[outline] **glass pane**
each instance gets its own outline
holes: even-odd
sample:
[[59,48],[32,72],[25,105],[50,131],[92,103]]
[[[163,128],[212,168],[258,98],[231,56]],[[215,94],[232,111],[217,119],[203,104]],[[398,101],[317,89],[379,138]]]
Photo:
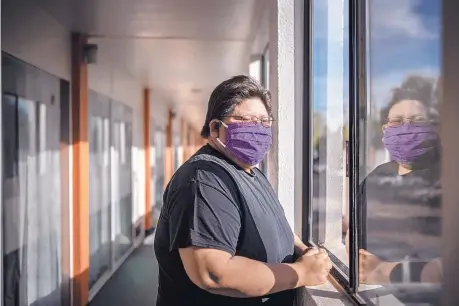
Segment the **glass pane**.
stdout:
[[90,114],[89,115],[89,172],[90,180],[89,184],[90,200],[89,204],[90,214],[90,257],[89,280],[89,287],[92,288],[99,278],[111,268],[111,249],[112,245],[110,235],[111,231],[110,192],[109,143],[110,139],[109,130],[108,105],[102,101],[98,100],[97,94],[91,93],[89,103]]
[[3,95],[2,116],[3,162],[3,184],[2,188],[3,202],[3,218],[2,222],[3,242],[3,297],[4,303],[11,303],[12,305],[19,302],[19,295],[16,289],[19,287],[21,279],[20,268],[20,252],[21,246],[19,241],[20,237],[19,231],[20,227],[19,218],[20,212],[19,207],[19,203],[18,150],[17,109],[16,97],[11,95]]
[[[20,235],[19,242],[22,247],[19,252],[22,263],[22,275],[27,275],[27,278],[36,279],[37,275],[33,275],[34,273],[33,264],[29,261],[33,260],[29,254],[30,251],[34,252],[39,247],[38,243],[40,236],[39,222],[33,221],[37,214],[41,214],[38,206],[40,202],[37,185],[38,167],[38,161],[41,159],[38,153],[38,138],[43,132],[43,125],[42,121],[37,127],[37,110],[34,102],[19,98],[18,101],[18,120],[19,174],[19,222],[20,226],[19,231]],[[25,280],[25,286],[21,286],[20,290],[21,294],[25,301],[30,302],[29,297],[34,288],[28,286],[27,280]],[[36,199],[39,201],[34,201],[30,199]]]
[[112,101],[112,188],[113,213],[115,248],[115,260],[119,260],[131,248],[133,236],[132,205],[132,117],[132,112],[122,105]]
[[155,208],[156,200],[155,196],[156,190],[155,191],[156,185],[157,167],[159,166],[156,159],[157,149],[158,144],[156,144],[156,133],[155,135],[156,128],[154,124],[150,124],[150,164],[151,178],[150,183],[151,201],[150,205],[151,209],[150,215],[152,222],[152,227],[156,227],[157,218],[154,210]]
[[269,86],[270,66],[269,49],[266,49],[266,51],[263,57],[264,59],[264,85],[268,90],[270,86],[270,84]]
[[3,103],[3,125],[4,165],[8,163],[3,174],[3,201],[4,275],[4,303],[14,305],[61,305],[61,293],[60,286],[62,281],[61,258],[61,223],[55,220],[61,220],[60,179],[59,130],[50,128],[54,121],[59,123],[59,112],[35,101],[5,95]]
[[367,104],[361,106],[361,148],[359,153],[362,161],[360,177],[364,179],[360,186],[360,246],[363,250],[360,257],[361,290],[379,305],[411,305],[418,303],[425,305],[438,305],[441,277],[441,223],[440,142],[438,133],[439,125],[437,92],[439,83],[441,59],[441,0],[402,1],[394,0],[368,0],[367,27],[368,31],[367,60],[368,67]]
[[250,62],[249,67],[249,75],[256,80],[261,83],[262,81],[262,74],[261,76],[262,68],[262,57],[260,57]]
[[[262,74],[260,78],[262,84],[265,88],[269,89],[269,49],[267,48],[261,58],[261,65],[263,69],[260,70]],[[266,156],[262,161],[259,166],[260,170],[267,176],[268,176],[268,171],[269,151]]]
[[162,208],[163,199],[162,199],[164,187],[164,163],[165,137],[165,133],[163,129],[158,126],[155,130],[154,134],[155,152],[155,158],[156,170],[154,175],[155,179],[154,183],[155,185],[154,192],[152,197],[154,202],[153,215],[153,223],[155,226]]
[[180,135],[180,120],[177,116],[173,121],[173,136],[174,156],[174,172],[181,166],[182,162],[182,151]]
[[[344,242],[344,234],[347,229],[344,225],[345,216],[348,204],[348,180],[346,176],[346,147],[348,120],[348,40],[347,36],[348,26],[347,12],[348,8],[348,0],[314,0],[313,7],[314,20],[313,29],[313,52],[312,67],[313,80],[312,84],[313,136],[312,150],[313,154],[313,175],[312,179],[313,199],[312,205],[313,221],[312,236],[314,242],[327,248],[334,256],[335,263],[341,262],[347,264],[347,257]],[[347,273],[347,268],[343,266],[343,272]]]
[[[61,257],[66,253],[62,248],[63,235],[61,222],[67,203],[62,201],[61,160],[60,144],[61,138],[60,119],[60,106],[62,98],[59,92],[60,80],[2,53],[3,88],[12,94],[3,93],[2,118],[3,164],[2,200],[3,268],[2,272],[3,284],[3,305],[63,305],[68,301],[67,286],[63,264],[66,260]],[[17,97],[17,91],[26,92],[28,97]]]

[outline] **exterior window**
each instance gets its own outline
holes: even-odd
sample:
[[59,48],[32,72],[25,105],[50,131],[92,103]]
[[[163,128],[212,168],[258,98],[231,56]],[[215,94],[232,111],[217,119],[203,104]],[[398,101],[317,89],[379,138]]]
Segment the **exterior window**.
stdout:
[[[269,83],[268,85],[269,78],[268,73],[269,75],[269,61],[268,46],[266,47],[263,54],[254,57],[251,62],[249,66],[249,72],[250,76],[259,82],[265,88],[269,89]],[[268,153],[266,157],[261,161],[258,167],[267,177],[268,175],[268,159],[269,161]]]
[[348,180],[346,176],[346,144],[348,132],[348,106],[349,102],[348,93],[348,63],[347,52],[348,42],[347,38],[348,22],[346,15],[348,1],[338,0],[314,0],[313,5],[313,28],[311,40],[312,44],[312,75],[311,92],[312,126],[312,214],[313,226],[311,236],[314,243],[325,247],[333,253],[341,264],[347,264],[342,222],[346,214],[348,205]]
[[310,244],[318,245],[328,250],[334,264],[333,274],[357,302],[378,305],[439,305],[443,272],[441,253],[442,204],[440,131],[441,79],[441,0],[398,1],[394,0],[311,0],[306,7],[306,33],[310,33],[307,42],[305,71],[309,92],[306,96],[305,119],[311,122],[305,126],[305,135],[309,149],[305,176],[309,183],[305,206],[307,223],[304,232]]
[[440,122],[437,96],[441,64],[440,52],[441,42],[441,0],[403,1],[372,0],[368,2],[366,21],[367,29],[366,53],[363,57],[367,64],[366,104],[361,105],[359,120],[361,145],[358,151],[360,157],[360,182],[358,196],[359,248],[366,251],[360,253],[360,289],[366,292],[368,285],[391,285],[391,294],[372,299],[380,305],[395,305],[397,301],[405,305],[422,301],[428,305],[439,304],[441,275],[441,240],[442,214],[440,174],[440,143],[439,134]]

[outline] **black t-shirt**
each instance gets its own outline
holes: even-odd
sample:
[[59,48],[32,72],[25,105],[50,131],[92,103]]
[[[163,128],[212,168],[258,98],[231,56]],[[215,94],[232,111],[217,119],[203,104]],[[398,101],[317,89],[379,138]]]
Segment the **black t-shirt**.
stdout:
[[157,225],[154,247],[159,266],[159,284],[157,306],[184,306],[188,305],[211,306],[236,305],[240,306],[257,305],[293,306],[294,290],[279,293],[261,298],[234,298],[213,294],[201,289],[192,283],[185,271],[177,249],[193,246],[203,248],[219,249],[229,253],[268,263],[291,263],[294,259],[294,240],[292,231],[285,217],[284,212],[271,185],[261,171],[256,169],[249,173],[240,168],[211,147],[207,145],[202,148],[174,174],[164,193],[164,205]]
[[360,202],[361,224],[360,228],[361,247],[376,255],[386,261],[401,261],[405,259],[412,261],[428,261],[440,256],[441,230],[441,201],[440,164],[434,162],[427,168],[415,170],[405,175],[398,175],[398,164],[394,161],[378,166],[374,171],[370,173],[360,186]]

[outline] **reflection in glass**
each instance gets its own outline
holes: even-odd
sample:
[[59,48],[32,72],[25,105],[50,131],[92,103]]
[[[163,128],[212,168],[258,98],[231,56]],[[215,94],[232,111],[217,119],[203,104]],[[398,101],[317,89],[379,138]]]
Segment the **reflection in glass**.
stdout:
[[4,305],[62,305],[61,287],[62,277],[61,254],[61,205],[59,140],[60,142],[59,117],[60,113],[58,102],[51,106],[11,95],[4,95],[2,112],[3,148],[3,223],[3,271]]
[[152,211],[152,215],[153,225],[155,226],[160,214],[163,202],[162,198],[164,187],[164,161],[165,139],[165,131],[161,127],[157,126],[152,134],[154,137],[154,145],[155,143],[154,151],[155,169],[154,174],[152,170],[152,184],[154,184],[152,195],[153,207]]
[[[110,219],[110,180],[109,157],[109,119],[91,113],[89,116],[89,149],[90,153],[89,162],[90,185],[89,183],[90,199],[90,259],[89,282],[90,289],[100,277],[110,269],[111,261]],[[104,105],[96,100],[90,100],[90,108],[103,108]]]
[[[267,48],[264,54],[250,63],[249,68],[249,72],[250,76],[256,79],[263,87],[268,88],[269,86],[268,81],[269,83],[269,58],[268,60],[269,52]],[[259,169],[268,177],[268,162],[269,158],[268,153],[258,166]]]
[[115,260],[119,260],[124,255],[128,252],[132,245],[133,234],[132,209],[132,115],[132,111],[123,105],[112,101],[112,180],[113,232],[115,243]]
[[16,97],[11,95],[3,95],[2,114],[3,157],[3,193],[3,218],[2,222],[3,242],[3,297],[4,303],[9,303],[12,305],[19,302],[19,293],[17,289],[20,286],[21,276],[20,258],[22,247],[20,240],[20,231],[21,225],[18,217],[23,213],[19,206],[19,187],[18,160],[19,156],[18,147],[17,108]]
[[[369,45],[367,59],[369,67],[367,112],[361,118],[363,127],[361,139],[365,144],[361,149],[360,156],[364,158],[364,165],[359,176],[364,179],[360,187],[359,201],[360,215],[360,280],[363,290],[379,305],[410,305],[415,302],[424,305],[438,305],[442,272],[440,247],[441,231],[440,139],[438,133],[440,120],[436,95],[440,68],[440,0],[425,0],[413,2],[378,0],[368,1]],[[370,290],[364,285],[384,285]]]
[[343,230],[342,221],[347,210],[347,191],[348,187],[347,183],[345,162],[348,119],[348,72],[347,55],[348,41],[347,37],[348,25],[347,13],[348,7],[348,1],[338,0],[314,0],[313,7],[314,20],[312,36],[312,79],[313,141],[312,145],[313,159],[313,172],[312,176],[313,201],[312,205],[313,217],[313,241],[329,249],[342,263],[348,263],[343,239]]
[[182,149],[180,135],[180,119],[176,116],[173,120],[173,126],[172,130],[173,134],[174,158],[174,172],[181,166],[182,162]]

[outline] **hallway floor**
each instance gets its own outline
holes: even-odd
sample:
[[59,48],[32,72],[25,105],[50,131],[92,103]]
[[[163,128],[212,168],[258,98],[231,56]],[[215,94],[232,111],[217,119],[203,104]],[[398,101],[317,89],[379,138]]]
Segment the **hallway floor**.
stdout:
[[158,266],[154,254],[152,242],[154,235],[146,238],[144,245],[135,250],[101,290],[93,299],[89,306],[103,306],[107,305],[114,306],[129,306],[133,305],[140,306],[154,306],[156,302],[157,290],[157,284]]

